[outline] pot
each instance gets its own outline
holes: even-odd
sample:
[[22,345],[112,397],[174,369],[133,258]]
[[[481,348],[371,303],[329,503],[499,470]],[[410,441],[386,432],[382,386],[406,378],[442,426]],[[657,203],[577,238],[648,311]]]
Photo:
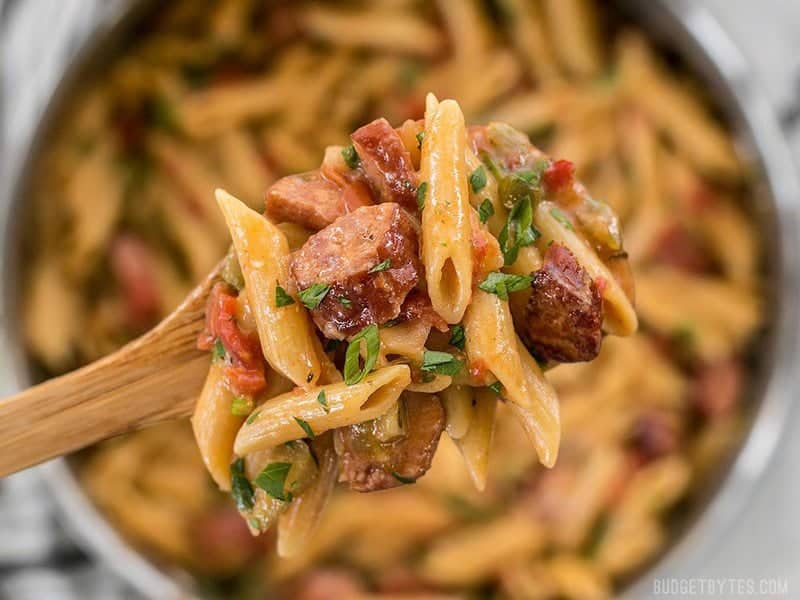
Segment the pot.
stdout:
[[[673,543],[660,559],[630,582],[622,594],[627,598],[641,598],[651,594],[653,578],[697,576],[696,569],[705,563],[756,487],[770,484],[770,458],[788,422],[792,392],[799,382],[793,363],[798,345],[798,299],[800,295],[798,244],[798,202],[800,191],[789,153],[772,110],[744,60],[717,23],[698,3],[691,0],[620,1],[621,8],[664,46],[679,55],[706,85],[709,93],[734,130],[743,155],[752,163],[754,203],[747,207],[758,226],[764,243],[767,314],[772,317],[759,349],[763,357],[755,377],[749,407],[749,429],[744,440],[703,493],[692,512],[680,526]],[[34,379],[23,352],[19,325],[18,270],[22,260],[19,225],[28,186],[36,171],[37,160],[80,81],[102,67],[130,36],[134,25],[149,11],[150,1],[130,3],[116,2],[103,5],[95,22],[87,29],[86,11],[65,11],[64,19],[70,40],[85,38],[81,52],[64,69],[63,58],[47,76],[53,84],[59,81],[41,119],[34,109],[6,129],[6,148],[0,202],[3,249],[2,293],[0,297],[0,331],[8,360],[0,366],[5,394],[30,384]],[[80,543],[146,596],[159,599],[191,596],[191,579],[186,573],[162,570],[132,548],[88,500],[66,460],[60,459],[39,467],[68,526]],[[22,80],[19,85],[43,105],[49,90],[47,82],[34,90]],[[69,44],[53,45],[63,51]]]

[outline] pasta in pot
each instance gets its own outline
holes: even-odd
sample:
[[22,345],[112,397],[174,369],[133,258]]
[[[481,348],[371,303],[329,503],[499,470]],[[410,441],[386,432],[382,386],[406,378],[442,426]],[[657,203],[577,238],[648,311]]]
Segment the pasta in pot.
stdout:
[[[320,462],[316,476],[277,519],[282,555],[304,546],[293,558],[274,559],[271,540],[253,539],[229,499],[213,491],[187,425],[169,425],[113,440],[79,457],[77,467],[90,496],[132,542],[165,561],[189,567],[201,578],[228,582],[217,593],[231,599],[258,580],[272,597],[303,598],[321,585],[340,595],[462,594],[465,589],[421,577],[420,558],[437,549],[427,565],[441,564],[441,542],[465,528],[502,522],[520,508],[547,539],[481,571],[482,580],[466,589],[505,598],[602,598],[671,542],[669,519],[685,506],[742,431],[741,403],[751,372],[745,360],[768,311],[759,269],[762,243],[744,210],[753,195],[729,134],[682,72],[675,73],[639,32],[608,17],[613,5],[585,0],[460,0],[363,2],[198,0],[171,3],[98,84],[92,84],[49,149],[33,198],[32,243],[24,289],[24,331],[31,354],[54,374],[107,354],[166,314],[224,253],[229,242],[212,188],[222,186],[259,211],[260,193],[280,175],[316,168],[327,145],[346,144],[351,129],[380,115],[397,124],[414,172],[420,168],[419,141],[427,91],[458,100],[469,122],[507,121],[556,158],[570,157],[580,180],[619,215],[637,285],[640,330],[628,339],[607,338],[597,361],[548,369],[545,375],[560,399],[561,451],[553,470],[537,468],[538,458],[509,403],[497,404],[492,388],[471,388],[473,373],[460,373],[451,383],[474,390],[473,400],[435,391],[448,413],[443,435],[428,477],[385,494],[363,495],[336,489],[322,518],[317,510],[330,492],[335,443],[343,441],[319,436],[313,443]],[[446,347],[452,334],[399,324],[381,330],[378,369],[395,364],[420,365],[428,336]],[[484,189],[467,188],[474,212],[498,238],[509,217],[496,178],[487,168]],[[544,267],[547,250],[545,236],[520,250],[509,267],[490,255],[476,268],[525,276]],[[263,370],[266,386],[253,400],[289,393],[295,384],[269,367]],[[589,203],[555,213],[573,226],[595,223]],[[625,290],[624,262],[601,243],[599,257]],[[512,317],[518,324],[533,294],[531,288],[508,292]],[[207,445],[227,444],[245,416],[231,415],[231,430],[206,429]],[[316,228],[278,223],[294,252]],[[319,385],[328,385],[341,375],[315,342],[320,360]],[[334,175],[345,168],[340,146],[324,156],[323,172]],[[250,333],[256,330],[243,297],[233,305]],[[228,480],[230,455],[218,455],[216,482]],[[570,231],[546,210],[539,216],[556,234]],[[351,207],[359,207],[363,188],[351,185],[346,196]],[[467,145],[468,174],[480,167],[481,156]],[[647,493],[663,494],[664,501],[642,512]],[[440,576],[458,580],[457,563]],[[578,349],[593,348],[596,340],[588,336]],[[549,350],[569,350],[547,340]]]
[[[318,515],[330,491],[329,475],[317,491],[307,467],[309,442],[334,435],[334,452],[341,462],[341,479],[358,491],[373,491],[415,482],[429,468],[443,428],[456,440],[476,487],[485,488],[497,402],[507,400],[546,468],[555,466],[561,433],[556,395],[528,348],[538,352],[540,361],[593,359],[596,353],[551,352],[541,336],[555,335],[562,346],[579,345],[582,337],[600,338],[604,299],[610,308],[612,327],[630,335],[637,323],[629,300],[581,230],[547,222],[559,209],[561,187],[572,186],[583,203],[587,192],[567,174],[559,173],[569,163],[547,159],[521,134],[499,123],[467,130],[459,103],[428,96],[425,124],[413,138],[420,151],[418,175],[403,134],[413,126],[394,129],[381,118],[352,133],[353,145],[339,149],[344,165],[327,152],[322,171],[284,178],[267,191],[267,215],[263,217],[223,190],[215,192],[234,241],[222,273],[228,285],[218,284],[208,301],[207,324],[197,343],[214,354],[211,370],[192,420],[202,457],[221,489],[230,491],[253,533],[264,532],[311,487],[314,507],[291,512]],[[497,194],[509,212],[496,240],[470,201],[469,191]],[[540,237],[547,246],[542,269],[525,274],[503,273],[503,266],[514,267],[521,249],[532,246]],[[292,255],[282,230],[270,221],[269,215],[289,216],[292,224],[319,228]],[[517,321],[538,322],[542,313],[552,320],[541,328],[523,326],[526,342],[517,336],[508,293],[533,289]],[[299,550],[293,527],[301,527],[306,540],[312,533],[311,518],[297,517],[278,529],[280,554]],[[263,363],[297,387],[278,396],[263,395],[270,374]],[[326,342],[348,340],[345,356],[326,355],[310,327],[310,314]],[[610,213],[608,232],[592,227],[593,236],[614,237],[614,250],[623,251],[614,215]],[[347,201],[347,192],[357,185],[365,191],[354,209]],[[321,363],[326,362],[328,385],[318,385]],[[551,245],[561,249],[561,262],[551,258]],[[449,329],[450,340],[444,345],[435,338]],[[298,463],[287,458],[283,445],[293,449]],[[413,190],[417,205],[406,201]],[[242,310],[230,309],[243,298]],[[596,200],[591,209],[603,213]]]

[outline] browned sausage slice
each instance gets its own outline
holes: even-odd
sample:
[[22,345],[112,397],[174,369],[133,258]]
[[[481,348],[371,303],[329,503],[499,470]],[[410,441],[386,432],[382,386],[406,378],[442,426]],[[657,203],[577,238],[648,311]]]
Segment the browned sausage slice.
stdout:
[[371,204],[371,198],[366,194],[352,194],[348,188],[343,189],[338,185],[322,176],[318,170],[305,173],[287,176],[274,183],[267,192],[265,200],[266,214],[277,222],[292,222],[313,230],[320,230],[332,223],[338,218],[359,207]]
[[405,394],[402,399],[407,435],[392,442],[383,443],[375,436],[372,420],[336,430],[336,442],[341,461],[340,481],[348,481],[351,491],[368,492],[391,488],[406,483],[411,483],[423,475],[429,469],[445,424],[445,412],[437,397],[423,394]]
[[361,127],[351,135],[351,139],[360,159],[360,163],[372,187],[382,202],[395,202],[413,213],[417,210],[417,178],[411,156],[398,133],[385,118],[381,118]]
[[311,311],[314,322],[328,339],[344,339],[357,333],[366,326],[373,323],[382,324],[397,317],[407,295],[417,284],[421,270],[418,247],[418,225],[408,213],[395,203],[386,203],[358,209],[338,219],[332,224],[311,237],[292,257],[291,271],[298,290],[304,290],[315,284],[325,284],[331,288],[319,305]]
[[594,359],[599,352],[601,344],[602,307],[600,294],[596,285],[568,248],[558,243],[552,243],[546,251],[542,268],[533,273],[532,292],[521,327],[521,334],[526,344],[539,359],[566,362],[588,361]]

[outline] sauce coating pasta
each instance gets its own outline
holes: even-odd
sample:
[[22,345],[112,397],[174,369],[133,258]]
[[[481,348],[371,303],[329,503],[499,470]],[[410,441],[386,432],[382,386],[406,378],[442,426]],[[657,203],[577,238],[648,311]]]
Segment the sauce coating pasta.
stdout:
[[[336,490],[313,543],[292,559],[275,559],[273,540],[252,537],[227,496],[213,490],[187,424],[166,425],[111,441],[80,457],[76,465],[94,501],[135,545],[167,563],[189,568],[223,598],[249,597],[254,586],[267,588],[269,597],[303,599],[320,589],[334,595],[460,595],[469,591],[499,598],[602,598],[671,542],[669,518],[680,515],[742,430],[741,406],[751,371],[744,360],[764,319],[759,263],[761,242],[743,207],[753,199],[730,136],[682,71],[673,72],[639,32],[608,18],[610,4],[581,0],[382,1],[366,2],[197,0],[173,3],[86,94],[51,147],[35,198],[27,281],[25,330],[31,354],[52,374],[98,359],[166,315],[217,262],[229,244],[212,192],[219,185],[261,212],[264,190],[282,175],[315,169],[327,144],[345,144],[353,128],[382,115],[394,124],[423,117],[427,90],[458,101],[469,122],[507,121],[554,157],[572,159],[577,178],[619,215],[637,286],[640,331],[630,339],[607,339],[596,362],[557,367],[545,373],[560,397],[561,453],[553,470],[540,469],[534,450],[505,404],[482,399],[494,391],[482,387],[474,400],[442,393],[448,407],[461,407],[461,423],[450,423],[426,478],[378,496]],[[379,365],[421,346],[407,323],[382,331]],[[470,562],[482,554],[466,544],[487,532],[517,532],[520,510],[530,522],[502,544],[484,566]],[[470,202],[497,237],[507,221],[508,209],[469,188]],[[293,252],[332,216],[317,211],[306,226],[280,226]],[[542,268],[544,255],[529,245],[505,271],[522,275]],[[419,168],[418,126],[399,128],[415,170]],[[295,501],[278,521],[302,537],[293,523],[310,503]],[[292,382],[268,375],[264,395],[291,392]],[[512,317],[525,312],[531,290],[510,293]],[[345,197],[352,208],[360,207],[364,189],[355,184]],[[625,280],[624,261],[608,256],[608,270]],[[315,476],[330,482],[331,460],[321,461]],[[497,198],[496,182],[487,177],[488,198]],[[320,438],[319,456],[335,456]],[[464,448],[486,448],[492,439],[490,457]],[[460,546],[471,548],[466,558],[450,552]],[[481,158],[467,155],[470,175]],[[245,305],[236,309],[253,331]],[[565,209],[564,215],[573,225],[579,216]],[[473,458],[465,469],[460,449]],[[280,536],[289,548],[298,541]]]

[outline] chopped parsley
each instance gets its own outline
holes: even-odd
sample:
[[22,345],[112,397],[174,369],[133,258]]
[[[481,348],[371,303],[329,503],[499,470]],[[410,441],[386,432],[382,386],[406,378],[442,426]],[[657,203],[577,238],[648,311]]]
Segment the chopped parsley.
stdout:
[[478,287],[485,292],[496,294],[502,300],[508,300],[508,293],[523,290],[530,286],[533,278],[529,276],[502,273],[500,272],[492,272],[487,277]]
[[326,414],[330,412],[330,408],[327,401],[325,391],[324,389],[319,392],[317,397],[317,401],[323,408]]
[[316,436],[313,431],[309,424],[304,420],[297,417],[292,417],[295,421],[303,430],[308,438],[313,440]]
[[212,354],[212,361],[223,360],[226,355],[226,351],[221,339],[217,338],[211,350]]
[[427,189],[427,182],[421,182],[417,190],[417,201],[418,207],[420,211],[424,209]]
[[574,228],[571,222],[565,214],[557,207],[553,207],[550,211],[551,216],[560,224],[565,228],[571,231],[574,231]]
[[465,335],[464,326],[460,325],[454,325],[450,328],[451,336],[449,342],[449,344],[463,351],[465,347]]
[[520,248],[533,244],[541,235],[532,224],[533,203],[539,199],[542,193],[541,182],[541,174],[547,166],[547,161],[542,160],[536,163],[533,169],[515,172],[502,178],[500,182],[499,193],[503,203],[509,210],[508,218],[498,237],[506,266],[513,264],[516,260]]
[[360,162],[360,158],[357,153],[357,152],[352,144],[347,146],[342,149],[341,154],[345,162],[350,169],[356,169]]
[[339,303],[346,307],[350,307],[353,304],[351,300],[345,297],[341,296],[336,298]]
[[479,166],[469,177],[469,181],[473,191],[476,193],[480,192],[487,184],[487,178],[485,170],[483,166]]
[[499,381],[495,381],[495,382],[487,386],[490,390],[492,390],[495,394],[500,395],[502,394],[502,385]]
[[451,354],[446,352],[425,350],[423,354],[423,363],[420,369],[425,373],[432,373],[453,376],[457,375],[463,369],[464,363]]
[[498,241],[504,257],[504,263],[507,267],[516,261],[520,248],[531,245],[542,235],[532,224],[532,205],[530,196],[519,200],[509,212],[507,220],[498,237]]
[[245,416],[250,414],[254,407],[254,402],[252,397],[246,396],[235,396],[231,404],[231,414],[234,416]]
[[488,199],[484,199],[478,209],[479,218],[481,223],[486,223],[490,217],[494,215],[494,208],[491,201]]
[[320,283],[314,283],[309,287],[299,292],[298,296],[300,300],[307,308],[312,310],[317,308],[331,289],[331,285]]
[[413,484],[417,482],[415,478],[406,477],[401,475],[396,472],[392,472],[392,475],[396,480],[405,485]]
[[391,263],[390,259],[386,259],[373,267],[367,272],[370,274],[375,273],[387,270],[391,268]]
[[[376,324],[371,324],[363,329],[351,339],[347,349],[345,357],[344,372],[345,383],[348,385],[353,385],[361,382],[364,378],[374,367],[377,361],[380,345],[380,341],[378,327]],[[362,340],[364,340],[366,347],[366,356],[363,367],[360,366],[360,349]]]
[[417,141],[418,145],[418,149],[422,150],[421,149],[424,140],[425,134],[424,130],[416,134],[416,136]]
[[285,488],[286,480],[293,463],[279,462],[275,462],[267,465],[256,478],[254,483],[273,498],[282,501],[291,501],[292,498],[291,493],[286,493]]
[[253,423],[257,418],[260,414],[260,411],[256,411],[250,414],[250,415],[245,422],[246,425],[249,425]]
[[280,285],[276,285],[275,296],[275,303],[278,308],[294,304],[295,302],[294,300]]
[[237,507],[240,512],[244,512],[253,508],[254,504],[254,493],[251,485],[244,473],[244,458],[239,458],[230,464],[231,484],[231,493]]

